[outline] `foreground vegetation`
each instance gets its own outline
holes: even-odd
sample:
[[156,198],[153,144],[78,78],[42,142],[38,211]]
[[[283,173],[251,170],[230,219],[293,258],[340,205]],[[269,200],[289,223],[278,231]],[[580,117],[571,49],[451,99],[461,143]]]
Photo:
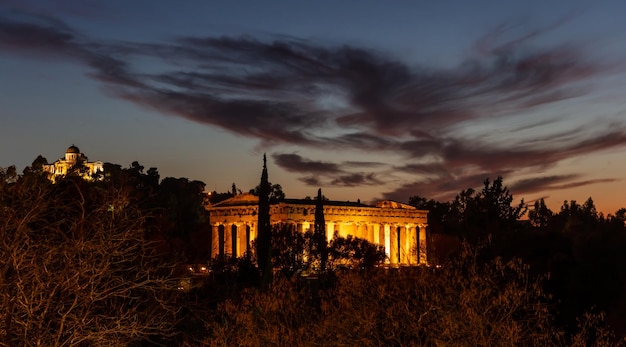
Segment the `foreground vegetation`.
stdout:
[[602,325],[601,316],[589,315],[582,317],[573,334],[569,334],[555,324],[550,301],[541,288],[541,283],[530,278],[527,267],[517,261],[505,263],[498,260],[485,264],[477,263],[474,251],[465,249],[459,259],[440,268],[373,269],[366,271],[335,272],[332,276],[309,279],[280,277],[267,292],[252,288],[242,291],[238,297],[222,301],[206,322],[208,336],[202,340],[205,346],[254,346],[279,345],[302,346],[593,346],[614,346],[618,344],[612,333]]
[[[209,262],[210,241],[203,182],[169,178],[161,180],[155,168],[147,171],[136,162],[128,168],[107,164],[106,176],[89,182],[72,173],[52,184],[45,178],[39,158],[19,176],[13,169],[0,170],[0,346],[132,346],[136,345],[241,346],[289,345],[298,346],[407,346],[623,346],[619,328],[626,311],[626,273],[624,212],[606,217],[596,212],[591,199],[582,205],[569,201],[555,214],[539,200],[524,221],[526,206],[523,202],[516,204],[501,180],[486,181],[483,191],[464,190],[453,202],[443,203],[415,196],[409,203],[429,210],[431,267],[395,268],[378,267],[385,257],[380,247],[355,238],[336,238],[324,246],[315,232],[303,234],[284,226],[272,229],[269,247],[274,279],[264,284],[254,252],[241,259],[219,259]],[[180,264],[203,263],[211,266],[211,275],[202,278],[201,285],[188,291],[177,290],[185,275]],[[211,196],[228,198],[228,192]]]

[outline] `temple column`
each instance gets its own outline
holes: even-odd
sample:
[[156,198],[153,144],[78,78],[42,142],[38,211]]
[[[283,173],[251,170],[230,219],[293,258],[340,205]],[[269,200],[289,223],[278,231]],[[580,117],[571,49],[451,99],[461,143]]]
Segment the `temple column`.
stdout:
[[241,250],[240,249],[240,234],[239,236],[240,229],[239,224],[233,224],[233,227],[230,229],[232,230],[233,242],[232,256],[234,257],[238,257]]
[[225,257],[229,257],[233,256],[233,248],[232,250],[233,242],[232,236],[233,234],[233,224],[224,227],[224,255]]
[[335,222],[327,222],[326,225],[326,234],[327,240],[329,243],[332,239],[334,235]]
[[312,225],[308,222],[305,221],[301,223],[301,228],[303,229],[300,231],[304,233],[310,230],[311,226]]
[[344,222],[338,222],[340,223],[335,223],[335,230],[337,233],[339,237],[345,237],[346,235],[346,230],[345,232],[346,226]]
[[241,224],[237,226],[237,239],[238,237],[237,244],[237,256],[239,257],[245,255],[245,253],[247,249],[247,231],[246,226],[245,224]]
[[398,234],[399,240],[399,262],[403,264],[407,264],[409,263],[408,258],[410,250],[409,251],[407,234],[408,228],[405,226],[401,226],[397,228],[399,235]]
[[399,256],[398,228],[395,224],[390,227],[390,255],[391,261],[390,259],[391,264],[397,264],[399,263],[398,254]]
[[356,236],[358,237],[369,241],[368,234],[368,228],[366,223],[362,222],[357,224],[357,234]]
[[256,223],[251,223],[249,224],[250,228],[250,242],[254,241],[257,237],[257,232]]
[[240,252],[240,245],[239,241],[240,241],[239,233],[240,227],[239,229],[239,224],[234,224],[231,228],[232,234],[232,257],[238,257],[238,256]]
[[419,247],[418,240],[419,226],[414,225],[407,229],[410,231],[407,236],[408,236],[407,241],[408,239],[410,250],[410,264],[419,264]]
[[388,263],[391,262],[391,252],[390,254],[391,246],[391,227],[388,223],[383,225],[384,229],[384,243],[385,251],[387,258],[386,262]]
[[211,246],[211,258],[215,258],[219,256],[219,224],[215,224],[213,225],[212,225]]
[[245,245],[242,251],[246,253],[246,256],[249,256],[249,252],[251,249],[251,242],[252,238],[251,227],[249,224],[245,224],[244,227],[244,243]]
[[373,242],[378,245],[379,245],[381,244],[380,239],[380,224],[374,224],[370,227],[372,227],[373,235]]
[[428,264],[427,257],[427,224],[422,224],[419,228],[419,263],[422,264]]
[[344,222],[343,221],[340,225],[339,231],[339,235],[344,238],[348,236],[348,234],[353,235],[354,235],[354,225],[350,223]]

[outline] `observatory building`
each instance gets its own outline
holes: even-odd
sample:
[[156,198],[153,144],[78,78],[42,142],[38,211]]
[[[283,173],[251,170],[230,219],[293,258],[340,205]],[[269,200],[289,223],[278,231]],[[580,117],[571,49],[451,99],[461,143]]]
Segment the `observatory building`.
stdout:
[[81,164],[86,170],[80,174],[83,178],[90,179],[94,174],[103,170],[103,164],[101,161],[89,162],[87,157],[83,153],[82,154],[77,146],[71,145],[66,151],[64,157],[59,159],[51,164],[43,165],[43,170],[51,174],[50,179],[55,182],[56,177],[67,174],[75,166]]

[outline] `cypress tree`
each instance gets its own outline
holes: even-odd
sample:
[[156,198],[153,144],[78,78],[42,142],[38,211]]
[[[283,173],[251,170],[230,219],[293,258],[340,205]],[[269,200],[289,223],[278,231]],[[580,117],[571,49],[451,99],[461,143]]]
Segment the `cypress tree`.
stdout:
[[323,201],[322,197],[321,188],[319,188],[316,202],[315,219],[314,229],[315,235],[315,240],[317,248],[320,258],[320,270],[323,274],[326,269],[327,260],[328,256],[326,236],[326,230],[323,207]]
[[261,274],[261,285],[264,289],[271,283],[272,277],[271,248],[271,235],[270,212],[270,199],[269,199],[271,188],[268,178],[268,174],[266,164],[266,157],[264,153],[263,160],[263,167],[261,179],[259,187],[258,224],[258,232],[256,246],[258,267]]

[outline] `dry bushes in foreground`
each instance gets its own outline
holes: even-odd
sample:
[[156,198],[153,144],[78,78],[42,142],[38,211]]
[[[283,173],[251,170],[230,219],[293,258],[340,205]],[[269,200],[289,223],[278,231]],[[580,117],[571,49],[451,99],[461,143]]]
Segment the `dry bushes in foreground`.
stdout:
[[[579,332],[572,337],[567,337],[562,330],[554,326],[550,307],[538,281],[530,280],[525,267],[518,261],[503,263],[497,260],[486,265],[478,264],[470,252],[466,252],[462,260],[439,269],[427,268],[377,269],[367,272],[344,272],[325,279],[277,279],[267,292],[249,290],[237,301],[228,301],[220,306],[216,315],[207,325],[210,336],[204,344],[212,346],[500,346],[618,346],[610,332],[603,328],[598,316],[589,315],[581,318]],[[317,286],[330,287],[318,291]]]
[[118,187],[103,185],[96,190],[81,180],[64,179],[53,185],[46,181],[30,182],[38,176],[20,178],[17,183],[0,187],[0,346],[126,346],[141,343],[163,343],[177,334],[178,313],[176,280],[171,274],[172,266],[161,261],[155,254],[153,247],[144,237],[144,214],[131,206],[127,206],[124,194],[116,194]]

